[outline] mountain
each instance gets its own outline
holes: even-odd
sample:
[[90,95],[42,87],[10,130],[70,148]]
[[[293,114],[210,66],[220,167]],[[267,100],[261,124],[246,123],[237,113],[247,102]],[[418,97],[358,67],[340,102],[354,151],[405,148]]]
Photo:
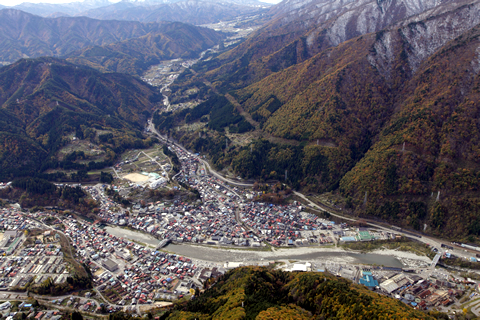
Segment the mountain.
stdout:
[[74,15],[86,10],[107,6],[111,4],[108,0],[87,0],[80,2],[75,2],[59,4],[43,3],[33,3],[25,2],[18,5],[12,7],[12,9],[20,10],[32,14],[42,16],[47,17],[45,16],[58,15],[60,12],[64,16]]
[[103,21],[82,17],[43,18],[12,9],[2,9],[0,13],[0,45],[2,49],[0,56],[0,61],[11,63],[21,58],[45,56],[61,56],[87,47],[104,45],[144,36],[153,32],[162,33],[163,23],[153,23],[145,24],[137,22],[117,21]]
[[97,19],[109,19],[147,22],[176,21],[198,25],[231,20],[239,16],[255,14],[261,11],[269,5],[257,3],[256,5],[245,5],[229,2],[204,1],[194,0],[183,1],[152,6],[141,6],[128,2],[121,2],[104,7],[83,12],[79,15]]
[[60,4],[38,3],[23,3],[12,8],[40,16],[53,18],[56,17],[83,16],[103,20],[123,20],[145,22],[176,21],[193,24],[198,24],[215,23],[220,21],[231,20],[237,16],[255,13],[264,8],[270,7],[270,4],[254,0],[238,0],[220,1],[216,0],[202,1],[193,0],[189,1],[165,1],[161,0],[157,1],[153,0],[149,1],[122,1],[114,3],[104,0],[87,0],[82,2],[75,2]]
[[79,64],[87,65],[101,70],[127,73],[139,76],[150,66],[158,63],[162,60],[169,60],[177,58],[198,58],[201,52],[211,48],[220,42],[226,36],[211,29],[203,28],[176,22],[165,23],[161,26],[159,31],[151,32],[144,36],[110,44],[100,47],[91,47],[69,54],[67,60]]
[[[188,121],[202,119],[211,128],[213,113],[201,113],[207,104],[213,107],[220,98],[230,101],[232,110],[226,119],[235,119],[237,111],[254,129],[243,139],[224,131],[223,127],[231,128],[231,122],[214,132],[199,136],[198,132],[172,133],[190,148],[211,154],[212,163],[219,168],[227,168],[246,178],[288,180],[291,185],[306,192],[336,191],[343,199],[336,204],[351,214],[385,220],[406,227],[455,239],[468,239],[473,242],[480,233],[480,187],[477,181],[480,176],[480,168],[477,164],[480,148],[479,71],[480,1],[451,2],[447,1],[410,17],[405,17],[381,30],[353,37],[357,30],[338,44],[334,42],[332,23],[345,17],[344,13],[330,17],[320,39],[315,37],[309,42],[309,33],[299,33],[301,23],[295,17],[287,23],[287,30],[270,30],[270,24],[239,46],[184,73],[172,87],[171,102],[179,101],[193,88],[210,100],[188,111]],[[167,119],[179,124],[186,122],[186,110],[175,114],[156,115],[156,123],[161,131],[166,129]],[[231,141],[240,141],[226,149],[214,147],[227,137]],[[282,18],[276,18],[271,25],[287,19],[287,15]],[[315,26],[307,30],[319,30]]]
[[435,316],[411,308],[399,301],[368,290],[366,287],[355,285],[348,280],[337,278],[325,273],[294,273],[264,268],[242,267],[230,271],[216,279],[216,283],[205,291],[187,302],[177,304],[172,311],[168,311],[161,319],[301,319],[435,319]]
[[[124,74],[114,73],[104,74],[90,68],[74,65],[65,61],[53,58],[40,58],[36,59],[23,59],[13,64],[0,69],[0,179],[5,180],[16,176],[35,175],[49,168],[57,168],[59,164],[55,153],[70,142],[74,136],[88,140],[93,144],[99,144],[105,155],[101,163],[88,165],[89,167],[104,166],[112,161],[117,153],[129,147],[142,147],[147,142],[143,140],[141,133],[147,118],[161,103],[161,98],[156,89],[136,78]],[[75,168],[75,164],[63,162],[63,165]]]
[[353,1],[284,1],[277,5],[272,7],[266,15],[270,17],[271,21],[243,43],[236,48],[201,66],[196,70],[203,71],[208,71],[207,79],[223,92],[243,87],[266,76],[312,57],[321,51],[363,34],[379,31],[391,24],[421,13],[438,5],[438,1],[432,0],[399,0],[373,1],[369,0]]

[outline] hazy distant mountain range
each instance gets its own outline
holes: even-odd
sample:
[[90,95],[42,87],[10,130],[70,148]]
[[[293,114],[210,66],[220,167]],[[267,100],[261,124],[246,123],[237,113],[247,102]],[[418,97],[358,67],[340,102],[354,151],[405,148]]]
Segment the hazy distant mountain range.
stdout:
[[39,3],[33,3],[25,2],[10,8],[20,10],[33,14],[43,16],[48,16],[60,13],[64,15],[74,15],[84,11],[92,9],[110,5],[112,3],[107,0],[87,0],[82,2],[74,2],[61,4]]
[[214,23],[227,20],[231,20],[239,16],[261,12],[262,7],[225,2],[192,0],[173,3],[169,3],[147,7],[135,5],[129,2],[122,2],[108,6],[87,11],[80,13],[80,15],[98,19],[109,19],[148,22],[173,21],[178,21],[197,25],[201,24]]
[[223,20],[229,20],[240,15],[253,13],[258,11],[259,9],[268,7],[271,5],[254,0],[230,0],[226,1],[212,0],[207,0],[199,1],[195,0],[183,1],[154,0],[140,1],[124,1],[112,3],[107,0],[89,0],[81,2],[74,2],[65,4],[29,3],[23,3],[12,8],[33,14],[45,17],[76,16],[83,16],[100,19],[111,20],[126,20],[146,22],[171,21],[177,21],[194,24],[199,24],[217,22]]
[[[88,47],[106,45],[135,38],[140,40],[141,37],[154,38],[156,42],[149,42],[150,50],[143,46],[146,60],[153,55],[157,58],[168,59],[182,56],[191,57],[216,44],[221,37],[218,33],[210,29],[200,28],[180,23],[173,24],[168,22],[147,24],[127,21],[108,21],[96,20],[84,17],[72,17],[44,18],[13,9],[2,9],[0,13],[0,45],[2,49],[0,53],[0,61],[11,63],[21,58],[26,58],[44,56],[63,56]],[[161,53],[158,48],[162,48],[163,52],[169,52],[164,57],[160,57]],[[123,43],[122,49],[128,44]],[[139,50],[140,46],[134,49]]]
[[211,48],[220,42],[226,36],[211,29],[197,27],[177,22],[170,22],[162,25],[159,31],[149,33],[143,36],[101,46],[90,47],[71,53],[67,55],[67,60],[74,63],[90,66],[100,70],[127,73],[134,75],[140,76],[152,65],[157,64],[162,60],[169,60],[177,58],[189,59],[198,58],[200,53],[205,50]]

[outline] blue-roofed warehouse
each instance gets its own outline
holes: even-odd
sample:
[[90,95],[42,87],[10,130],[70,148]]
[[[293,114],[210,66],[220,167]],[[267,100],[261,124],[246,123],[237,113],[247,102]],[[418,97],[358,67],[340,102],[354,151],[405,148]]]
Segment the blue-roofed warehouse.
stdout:
[[372,273],[368,271],[363,271],[362,274],[363,275],[361,279],[360,278],[359,283],[371,288],[378,286],[378,282],[377,280],[373,278]]

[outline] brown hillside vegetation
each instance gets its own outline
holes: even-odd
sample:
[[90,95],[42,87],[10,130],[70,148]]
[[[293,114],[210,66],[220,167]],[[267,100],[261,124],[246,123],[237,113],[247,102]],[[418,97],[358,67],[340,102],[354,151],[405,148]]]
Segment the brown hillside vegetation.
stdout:
[[[237,47],[211,60],[194,67],[197,71],[202,71],[200,78],[205,77],[223,93],[244,87],[260,80],[269,75],[311,58],[321,51],[363,34],[379,31],[390,25],[414,15],[425,12],[435,7],[438,3],[434,1],[415,1],[408,3],[404,1],[385,1],[367,0],[346,2],[340,1],[329,2],[319,1],[300,1],[293,2],[287,1],[271,8],[268,14],[273,20],[262,28]],[[195,76],[193,81],[199,80]]]
[[[337,190],[346,198],[346,209],[354,214],[373,216],[411,228],[455,238],[480,235],[480,223],[476,222],[480,212],[479,186],[480,168],[478,164],[480,147],[479,72],[480,1],[467,4],[449,2],[378,32],[363,35],[322,50],[318,54],[286,63],[286,56],[272,55],[288,48],[280,35],[270,37],[268,31],[262,30],[241,46],[198,67],[198,74],[186,74],[174,88],[174,96],[202,77],[211,80],[219,92],[239,88],[230,92],[267,135],[283,139],[294,139],[300,144],[285,144],[262,140],[253,141],[250,145],[225,148],[214,141],[226,141],[206,134],[199,137],[197,132],[173,132],[194,150],[210,153],[212,162],[218,168],[230,167],[235,173],[247,178],[285,180],[284,172],[288,172],[288,182],[295,188],[317,192]],[[272,71],[264,66],[271,59],[277,60],[281,70]],[[253,47],[266,48],[258,53],[235,60],[240,52],[254,52]],[[231,63],[217,69],[214,63],[224,60]],[[168,118],[182,123],[185,115]],[[212,106],[221,94],[206,102]],[[302,53],[295,44],[295,53]],[[217,136],[223,134],[217,126]]]
[[[127,75],[115,73],[103,74],[93,69],[73,65],[63,60],[51,58],[24,60],[0,69],[0,115],[2,115],[0,131],[0,179],[36,174],[48,168],[56,168],[58,163],[53,155],[63,146],[71,141],[68,135],[88,139],[93,143],[99,143],[107,156],[103,162],[89,165],[90,168],[102,168],[113,160],[116,154],[129,147],[142,147],[152,143],[142,138],[141,131],[146,120],[157,107],[161,105],[161,97],[157,90],[138,79]],[[70,163],[70,168],[76,168]]]
[[163,60],[169,60],[179,58],[198,58],[201,52],[218,44],[225,36],[211,29],[197,27],[176,22],[178,23],[165,23],[160,26],[157,31],[153,31],[143,36],[114,43],[102,46],[91,47],[69,54],[67,60],[73,63],[85,65],[101,70],[119,72],[131,74],[139,76],[152,65],[157,64]]
[[[374,202],[369,204],[366,209],[370,214],[406,219],[407,223],[419,227],[414,220],[426,221],[433,229],[446,230],[452,235],[459,235],[465,232],[465,228],[471,233],[478,234],[480,228],[476,222],[479,213],[478,184],[480,148],[479,116],[480,86],[478,52],[480,29],[478,26],[450,43],[425,62],[419,69],[403,91],[399,110],[384,128],[378,141],[352,171],[348,173],[342,181],[341,188],[345,194],[354,195],[359,201],[363,192],[367,192],[374,198],[381,199],[382,206]],[[412,210],[386,210],[385,206],[404,209],[409,205],[405,202],[414,199],[430,204],[430,211],[419,216]],[[439,191],[439,201],[435,202]]]
[[166,313],[161,319],[302,319],[435,319],[430,315],[411,308],[399,301],[370,291],[365,287],[353,284],[347,280],[336,278],[331,275],[322,273],[291,273],[278,270],[270,270],[265,268],[243,267],[232,270],[220,277],[212,287],[190,301],[176,306],[173,311]]

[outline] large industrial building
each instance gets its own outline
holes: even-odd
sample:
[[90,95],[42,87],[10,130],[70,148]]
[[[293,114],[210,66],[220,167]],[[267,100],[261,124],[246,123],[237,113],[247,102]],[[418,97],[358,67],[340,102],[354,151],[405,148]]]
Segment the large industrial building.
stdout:
[[118,264],[110,259],[105,259],[102,263],[102,264],[105,268],[111,272],[118,270]]
[[4,234],[3,238],[0,242],[0,253],[4,253],[8,255],[12,254],[19,245],[21,242],[21,238],[22,234],[20,232],[14,231],[5,231]]

